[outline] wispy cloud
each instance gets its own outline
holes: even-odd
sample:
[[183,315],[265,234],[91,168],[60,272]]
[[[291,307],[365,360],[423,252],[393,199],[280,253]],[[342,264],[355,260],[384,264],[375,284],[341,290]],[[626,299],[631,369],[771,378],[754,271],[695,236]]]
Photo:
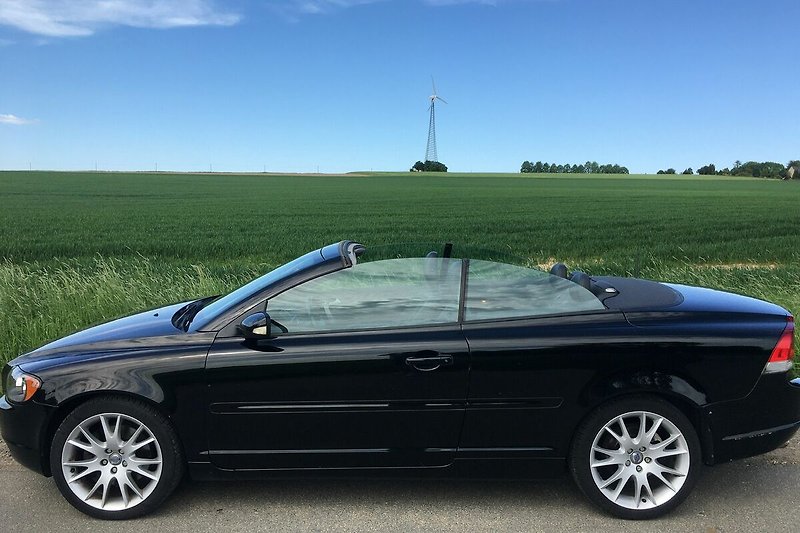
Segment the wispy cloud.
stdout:
[[[388,2],[393,0],[273,0],[271,3],[273,7],[280,9],[285,12],[294,11],[295,13],[310,14],[320,14],[330,12],[332,10],[382,2]],[[446,6],[471,3],[493,5],[507,0],[418,0],[419,2],[433,6]]]
[[30,33],[54,37],[81,36],[91,35],[100,28],[124,25],[145,28],[167,28],[212,25],[233,25],[241,19],[239,14],[218,9],[212,0],[0,0],[0,25],[11,26]]
[[32,124],[38,122],[37,120],[33,119],[27,119],[10,114],[0,114],[0,124],[19,125],[25,125]]
[[476,4],[495,5],[501,3],[506,0],[423,0],[428,4],[435,6],[448,6],[452,5],[472,3]]
[[[216,25],[227,26],[237,24],[242,18],[241,14],[231,10],[229,3],[224,9],[222,0],[0,0],[0,25],[10,26],[29,33],[49,37],[70,37],[91,35],[100,29],[121,26],[162,29],[179,27]],[[326,14],[337,10],[383,2],[405,2],[410,0],[262,0],[263,4],[280,14],[293,19],[303,15]],[[497,5],[514,1],[538,1],[534,0],[414,0],[419,3],[433,7],[440,7],[467,4]]]

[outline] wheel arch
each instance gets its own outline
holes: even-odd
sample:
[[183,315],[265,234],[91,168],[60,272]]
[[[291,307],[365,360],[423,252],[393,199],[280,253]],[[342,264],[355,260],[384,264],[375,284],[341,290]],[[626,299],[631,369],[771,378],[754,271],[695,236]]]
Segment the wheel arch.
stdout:
[[697,403],[697,399],[706,397],[696,390],[690,395],[685,395],[673,389],[652,386],[648,387],[631,387],[615,388],[614,392],[595,398],[591,405],[577,423],[570,439],[568,450],[572,450],[577,431],[594,412],[611,402],[638,397],[659,399],[668,402],[686,416],[697,434],[700,443],[703,462],[707,464],[714,464],[714,456],[713,441],[710,428],[704,415],[704,404]]

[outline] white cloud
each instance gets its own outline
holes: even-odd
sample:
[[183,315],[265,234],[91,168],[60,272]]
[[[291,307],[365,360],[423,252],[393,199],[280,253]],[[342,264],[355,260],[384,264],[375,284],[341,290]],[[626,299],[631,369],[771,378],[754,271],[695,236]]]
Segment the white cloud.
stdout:
[[0,124],[19,125],[23,125],[32,124],[38,121],[37,120],[31,119],[27,119],[10,114],[0,114]]
[[[116,26],[125,26],[162,29],[179,27],[217,25],[227,26],[236,24],[242,17],[239,13],[221,8],[223,0],[0,0],[0,25],[10,26],[26,32],[49,37],[88,36],[100,29]],[[335,10],[370,4],[402,0],[262,0],[264,4],[278,13],[293,19],[301,15],[328,13]],[[544,1],[540,0],[414,0],[432,7],[439,7],[466,4],[496,5],[513,1]]]
[[0,0],[0,25],[7,25],[31,33],[53,37],[80,36],[90,35],[100,28],[121,25],[145,28],[167,28],[210,25],[233,25],[241,19],[238,14],[218,10],[211,0]]

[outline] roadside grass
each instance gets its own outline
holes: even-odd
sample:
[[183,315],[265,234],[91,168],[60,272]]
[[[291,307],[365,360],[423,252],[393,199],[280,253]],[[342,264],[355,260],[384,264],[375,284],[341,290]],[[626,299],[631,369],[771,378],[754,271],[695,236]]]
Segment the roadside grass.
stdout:
[[[4,361],[47,342],[91,325],[124,315],[173,303],[227,292],[277,265],[249,263],[198,265],[184,265],[141,256],[125,258],[104,258],[99,256],[88,260],[67,260],[45,263],[34,262],[14,263],[4,259],[0,264],[0,355]],[[796,314],[800,312],[800,266],[761,267],[732,269],[719,266],[704,268],[691,264],[663,264],[655,260],[633,273],[615,265],[590,263],[573,265],[575,269],[581,269],[592,274],[637,275],[651,279],[711,287],[765,299],[783,306]]]
[[197,174],[0,172],[0,360],[6,360],[45,342],[94,323],[147,308],[227,291],[310,249],[347,238],[359,240],[375,251],[390,243],[418,242],[435,248],[448,241],[465,248],[465,255],[546,267],[558,260],[593,274],[633,275],[653,279],[713,287],[767,299],[800,314],[800,183],[753,179],[673,178],[633,176],[376,174],[339,176],[214,175]]

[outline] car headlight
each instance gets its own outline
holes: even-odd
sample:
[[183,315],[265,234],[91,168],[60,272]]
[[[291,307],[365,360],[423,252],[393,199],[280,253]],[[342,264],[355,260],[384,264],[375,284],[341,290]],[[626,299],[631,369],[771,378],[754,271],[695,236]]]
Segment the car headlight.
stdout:
[[11,371],[7,373],[3,385],[3,391],[7,399],[14,402],[23,402],[28,401],[41,386],[41,380],[33,375],[25,373],[18,367],[13,367]]

